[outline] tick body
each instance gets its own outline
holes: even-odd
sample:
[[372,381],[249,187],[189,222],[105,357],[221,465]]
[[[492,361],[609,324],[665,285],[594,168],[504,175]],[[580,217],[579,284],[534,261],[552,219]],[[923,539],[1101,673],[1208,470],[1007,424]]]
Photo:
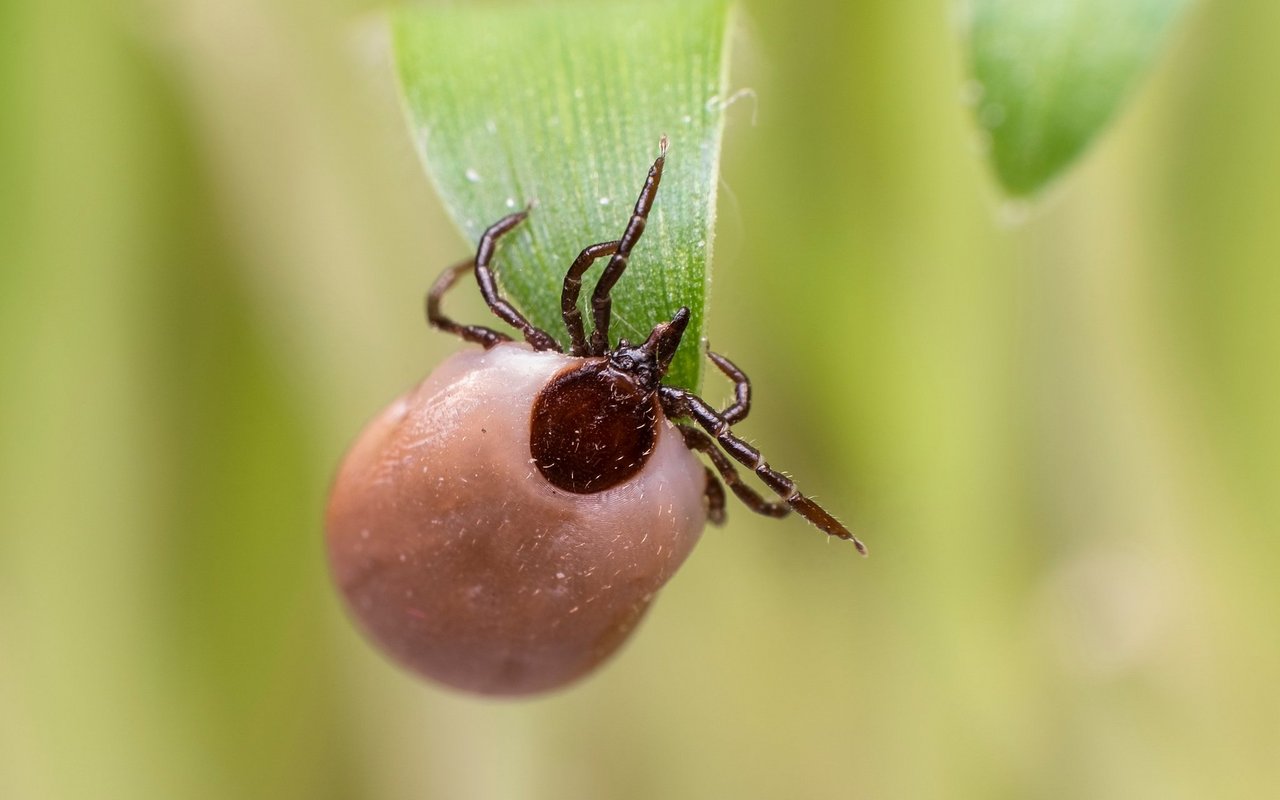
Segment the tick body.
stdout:
[[[427,294],[427,317],[433,326],[481,346],[454,356],[367,426],[343,462],[331,496],[326,525],[332,570],[353,614],[368,634],[405,666],[454,687],[489,694],[528,694],[558,687],[590,671],[622,643],[660,589],[692,550],[706,521],[724,522],[725,485],[753,511],[778,518],[794,511],[823,531],[866,550],[850,532],[730,429],[750,411],[751,386],[744,373],[723,355],[707,355],[735,385],[735,401],[719,411],[689,391],[661,384],[690,319],[682,307],[640,343],[610,342],[611,294],[642,234],[662,177],[666,151],[665,137],[621,237],[585,247],[566,272],[561,296],[568,351],[501,297],[492,265],[500,238],[522,222],[528,210],[506,216],[484,232],[474,258],[446,269]],[[493,314],[520,332],[524,343],[489,327],[456,323],[441,312],[442,296],[465,274],[472,274]],[[594,329],[588,338],[578,303],[584,275],[597,260],[609,258],[588,302]],[[734,461],[754,473],[777,498],[768,500],[741,480]],[[701,466],[693,453],[706,454],[712,466]]]
[[702,467],[691,457],[678,430],[664,422],[655,426],[655,442],[641,469],[614,486],[588,494],[568,493],[541,476],[530,455],[530,401],[576,361],[555,352],[535,352],[522,344],[504,343],[487,350],[465,350],[444,361],[425,381],[392,404],[367,427],[345,459],[335,484],[328,512],[329,547],[333,573],[362,629],[400,663],[452,687],[485,694],[524,695],[552,689],[587,673],[623,643],[655,595],[692,550],[705,523]]

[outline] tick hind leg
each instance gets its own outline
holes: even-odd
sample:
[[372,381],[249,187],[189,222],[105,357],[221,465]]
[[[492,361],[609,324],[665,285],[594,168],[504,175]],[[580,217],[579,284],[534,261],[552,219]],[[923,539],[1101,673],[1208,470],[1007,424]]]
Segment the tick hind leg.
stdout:
[[659,142],[660,154],[651,167],[624,232],[618,241],[617,247],[596,285],[591,299],[594,327],[590,340],[589,355],[602,355],[610,349],[609,330],[611,318],[611,290],[626,268],[631,251],[643,234],[662,176],[668,144],[667,138],[663,136]]
[[511,337],[503,333],[483,326],[473,325],[463,325],[445,316],[440,309],[441,300],[444,294],[457,283],[463,274],[474,269],[474,261],[470,258],[450,266],[442,273],[428,291],[425,302],[426,317],[430,325],[445,332],[457,335],[466,341],[477,343],[488,349],[501,342],[511,341]]
[[669,418],[691,417],[733,458],[749,468],[790,507],[816,527],[829,535],[851,541],[861,554],[866,555],[866,546],[828,512],[811,499],[801,493],[791,479],[771,467],[758,450],[732,433],[728,422],[701,398],[689,392],[669,386],[662,386],[659,391],[664,412]]
[[560,351],[560,346],[551,335],[533,325],[500,294],[494,270],[490,266],[499,238],[517,226],[527,217],[528,209],[503,217],[487,229],[480,239],[475,260],[475,273],[483,298],[493,313],[505,322],[520,330],[526,341],[536,350],[542,351],[549,350]]
[[723,486],[709,466],[705,468],[706,484],[705,493],[708,520],[713,524],[719,526],[725,523],[725,509],[726,499]]
[[[740,477],[730,461],[715,445],[712,439],[702,431],[689,425],[682,424],[677,426],[685,440],[686,446],[693,450],[706,454],[710,459],[728,487],[750,510],[761,515],[778,518],[787,516],[792,508],[784,501],[768,501],[741,481]],[[715,476],[708,467],[709,480],[714,480]],[[717,480],[717,486],[720,490],[723,504],[723,491]]]

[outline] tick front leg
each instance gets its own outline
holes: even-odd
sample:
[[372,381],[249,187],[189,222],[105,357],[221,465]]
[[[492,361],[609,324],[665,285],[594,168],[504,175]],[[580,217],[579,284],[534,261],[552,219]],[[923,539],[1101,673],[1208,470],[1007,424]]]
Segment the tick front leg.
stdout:
[[508,335],[486,327],[474,325],[462,325],[445,316],[439,309],[443,295],[456,284],[462,275],[474,269],[474,261],[470,258],[450,266],[439,276],[426,295],[425,306],[427,320],[432,327],[458,336],[466,341],[480,344],[487,350],[499,343],[512,340]]
[[663,135],[659,144],[660,154],[651,167],[636,202],[631,218],[618,242],[618,246],[603,272],[593,292],[592,303],[594,328],[590,340],[589,355],[602,355],[610,349],[609,331],[611,319],[611,289],[626,269],[631,251],[643,234],[662,176],[668,144],[667,138]]
[[483,298],[493,313],[505,322],[520,330],[527,342],[537,351],[553,350],[558,352],[562,349],[552,336],[533,325],[501,295],[497,285],[496,274],[490,266],[499,238],[520,224],[528,216],[528,209],[503,217],[487,229],[480,239],[475,260],[475,273]]
[[617,251],[620,241],[614,241],[595,244],[583,249],[571,265],[564,279],[562,291],[562,316],[571,340],[570,354],[574,356],[584,356],[588,354],[588,347],[585,336],[582,314],[578,307],[583,275],[596,260],[607,255],[611,256]]

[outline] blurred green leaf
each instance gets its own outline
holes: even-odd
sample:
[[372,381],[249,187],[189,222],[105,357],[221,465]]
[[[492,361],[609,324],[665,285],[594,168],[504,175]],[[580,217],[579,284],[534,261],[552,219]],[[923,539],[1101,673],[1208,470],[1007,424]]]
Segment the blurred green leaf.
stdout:
[[977,85],[974,98],[978,123],[990,136],[990,156],[1000,182],[1009,193],[1021,196],[1034,194],[1059,175],[1107,124],[1155,56],[1167,29],[1189,0],[972,0],[970,58]]
[[[408,118],[428,172],[471,247],[490,223],[533,200],[537,204],[527,223],[508,236],[498,255],[499,277],[505,291],[535,324],[567,342],[560,311],[560,288],[568,265],[584,246],[620,236],[664,132],[671,138],[664,179],[645,234],[614,293],[613,338],[643,339],[656,321],[667,319],[682,304],[692,310],[692,321],[670,374],[670,382],[690,388],[697,387],[701,360],[698,355],[711,250],[725,90],[728,6],[725,0],[697,0],[693,2],[604,5],[545,5],[505,8],[413,8],[398,13],[392,21],[396,58]],[[586,296],[604,264],[597,263],[583,284]],[[455,255],[441,254],[441,268]]]

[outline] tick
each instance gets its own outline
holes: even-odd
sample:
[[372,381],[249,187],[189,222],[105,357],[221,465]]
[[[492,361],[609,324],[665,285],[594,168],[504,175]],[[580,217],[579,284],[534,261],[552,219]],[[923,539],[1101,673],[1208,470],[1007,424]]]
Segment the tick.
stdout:
[[[611,295],[643,233],[661,181],[668,147],[665,136],[620,239],[586,246],[569,267],[562,285],[562,314],[570,345],[566,352],[552,335],[536,327],[500,294],[493,264],[499,240],[527,218],[528,209],[508,215],[485,230],[474,257],[445,269],[426,296],[429,324],[481,347],[457,353],[370,423],[347,454],[333,486],[327,516],[328,545],[335,578],[360,626],[396,659],[421,674],[455,687],[487,694],[529,694],[558,687],[588,673],[621,644],[695,544],[705,522],[724,523],[726,485],[751,511],[777,518],[795,511],[822,531],[867,551],[853,534],[731,430],[750,410],[751,382],[727,357],[708,351],[706,356],[735,385],[734,402],[719,411],[692,392],[662,383],[690,320],[683,306],[639,343],[610,340]],[[467,273],[474,274],[485,302],[498,318],[520,332],[523,342],[490,327],[459,324],[441,313],[441,298]],[[589,300],[593,329],[588,337],[579,306],[583,277],[595,262],[608,258]],[[741,481],[733,461],[753,472],[778,497],[770,501]],[[712,466],[699,464],[694,452],[706,455]]]

